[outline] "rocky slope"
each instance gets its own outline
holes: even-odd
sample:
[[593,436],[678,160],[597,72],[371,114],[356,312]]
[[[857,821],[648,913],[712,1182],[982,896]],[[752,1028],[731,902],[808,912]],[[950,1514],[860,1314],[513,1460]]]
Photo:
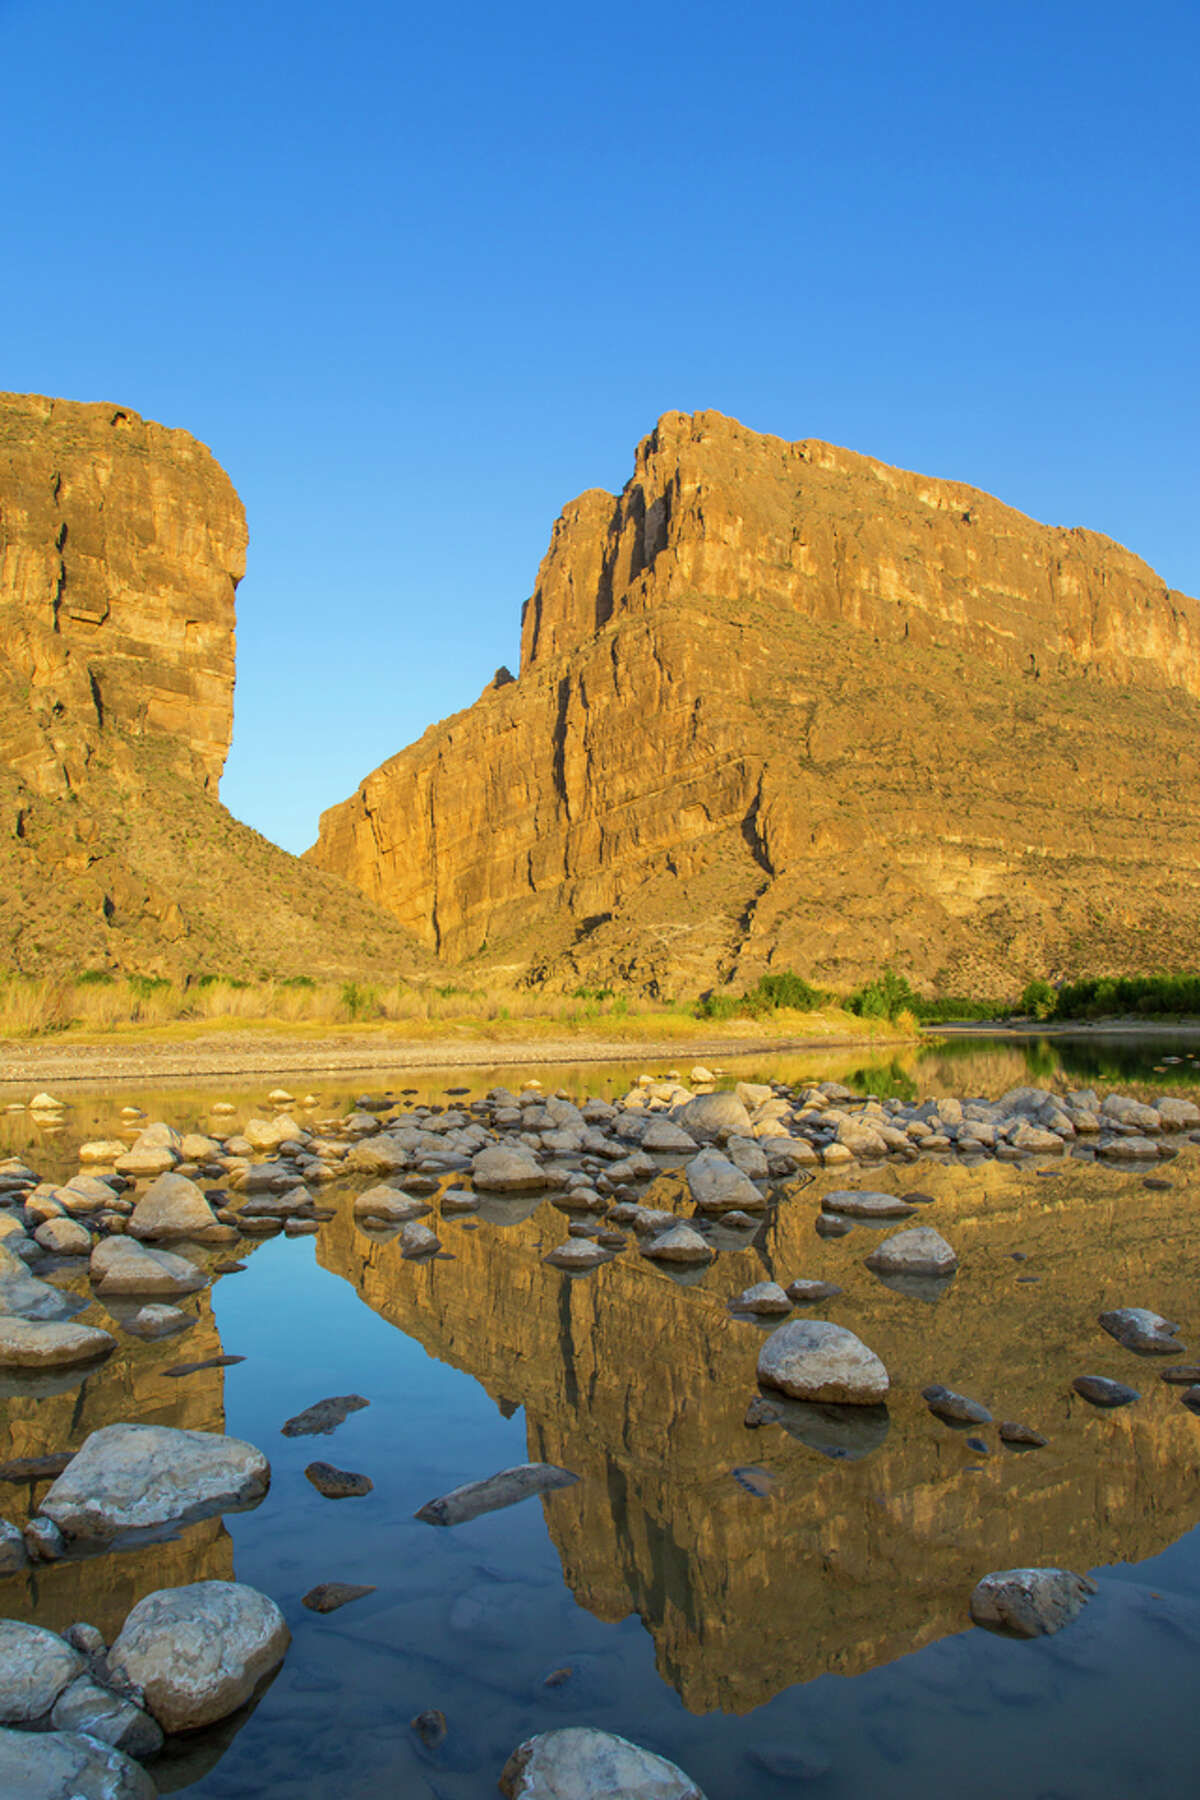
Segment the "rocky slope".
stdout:
[[1046,528],[970,487],[908,473],[824,444],[762,437],[715,413],[667,414],[638,450],[634,475],[620,496],[587,492],[559,518],[523,619],[521,677],[501,674],[474,706],[426,732],[324,816],[310,860],[353,881],[449,961],[476,957],[563,980],[625,981],[657,991],[686,991],[788,965],[827,983],[850,985],[890,960],[924,983],[1006,993],[1026,974],[1187,963],[1200,840],[1200,610],[1125,549],[1092,531]]
[[394,921],[336,878],[306,867],[230,817],[216,796],[231,737],[234,671],[235,589],[243,571],[247,536],[243,509],[232,484],[206,448],[188,434],[143,420],[127,408],[0,394],[0,595],[5,629],[0,651],[0,962],[36,974],[111,965],[157,974],[209,969],[227,973],[352,971],[412,964],[415,947]]

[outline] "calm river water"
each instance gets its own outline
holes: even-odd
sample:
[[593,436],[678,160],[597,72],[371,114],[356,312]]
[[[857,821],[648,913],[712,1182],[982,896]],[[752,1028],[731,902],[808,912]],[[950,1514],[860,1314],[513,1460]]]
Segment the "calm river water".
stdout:
[[[222,1276],[187,1303],[197,1320],[184,1336],[149,1344],[127,1335],[98,1372],[0,1388],[0,1458],[69,1450],[106,1422],[141,1420],[237,1434],[271,1456],[272,1489],[256,1510],[194,1525],[169,1542],[0,1579],[0,1613],[61,1628],[85,1618],[111,1637],[137,1598],[158,1586],[232,1576],[270,1593],[289,1618],[293,1647],[256,1707],[153,1767],[161,1791],[207,1800],[461,1800],[493,1794],[506,1756],[528,1734],[583,1722],[630,1737],[680,1763],[713,1800],[907,1800],[967,1792],[988,1800],[1120,1800],[1193,1796],[1200,1780],[1200,1425],[1150,1363],[1115,1345],[1094,1323],[1104,1307],[1147,1305],[1178,1321],[1190,1356],[1200,1353],[1200,1147],[1187,1144],[1149,1189],[1143,1172],[1072,1160],[1022,1165],[927,1159],[880,1173],[878,1185],[934,1195],[926,1214],[959,1251],[961,1271],[938,1304],[887,1289],[862,1266],[871,1232],[824,1240],[813,1231],[822,1191],[847,1182],[832,1170],[771,1214],[753,1242],[681,1281],[629,1250],[584,1278],[556,1272],[539,1259],[566,1231],[551,1201],[489,1200],[473,1218],[437,1225],[452,1259],[416,1264],[354,1224],[351,1198],[366,1180],[321,1189],[335,1215],[315,1237],[246,1241],[244,1273]],[[725,1301],[753,1281],[833,1279],[845,1290],[825,1311],[878,1351],[894,1378],[887,1418],[856,1458],[832,1459],[819,1433],[744,1426],[762,1327],[730,1316]],[[737,1077],[846,1080],[864,1093],[996,1095],[1021,1081],[1197,1096],[1196,1044],[954,1042],[868,1063],[862,1056],[756,1057]],[[64,1130],[46,1134],[23,1112],[0,1116],[0,1146],[51,1179],[74,1172],[79,1142],[110,1133],[130,1100],[179,1127],[209,1129],[215,1099],[261,1115],[271,1080],[252,1089],[73,1092]],[[1075,1625],[1036,1643],[1009,1642],[968,1627],[967,1597],[981,1574],[1030,1563],[1096,1572],[1100,1591]],[[455,1485],[529,1459],[564,1464],[578,1485],[445,1531],[414,1520],[416,1508]],[[312,1082],[325,1116],[388,1086],[440,1101],[446,1089],[523,1081],[612,1097],[642,1068],[555,1069]],[[919,1389],[938,1380],[1046,1433],[1047,1448],[1015,1453],[987,1426],[985,1456],[926,1411]],[[282,1438],[282,1421],[324,1396],[354,1392],[371,1401],[327,1438]],[[324,1500],[301,1473],[315,1456],[372,1476],[365,1499]],[[1082,1372],[1117,1376],[1142,1389],[1137,1405],[1099,1413],[1070,1391]],[[375,1584],[376,1592],[326,1617],[306,1611],[299,1598],[325,1580]],[[21,1523],[46,1487],[0,1485],[0,1513]],[[429,1707],[446,1714],[446,1741],[427,1749],[408,1722]],[[175,1380],[164,1369],[224,1352],[247,1360]],[[113,1323],[98,1300],[80,1321]]]

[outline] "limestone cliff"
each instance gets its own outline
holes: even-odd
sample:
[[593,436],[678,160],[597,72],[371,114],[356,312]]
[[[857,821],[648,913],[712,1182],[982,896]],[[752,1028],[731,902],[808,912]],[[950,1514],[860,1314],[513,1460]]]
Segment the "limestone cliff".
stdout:
[[324,814],[311,860],[350,879],[448,959],[494,958],[563,980],[614,979],[668,991],[755,976],[772,963],[846,985],[891,960],[919,979],[1007,992],[1026,973],[1187,962],[1200,846],[1200,609],[1122,547],[1091,531],[1046,528],[970,487],[908,473],[828,445],[760,436],[715,413],[668,414],[639,448],[633,477],[619,497],[591,490],[563,511],[523,616],[521,671],[368,776],[353,797]]
[[0,394],[0,965],[39,974],[108,965],[152,973],[350,972],[411,964],[414,946],[401,929],[342,882],[302,865],[230,817],[216,798],[231,737],[234,675],[235,588],[244,568],[247,533],[241,501],[211,453],[187,433],[143,420],[127,408]]

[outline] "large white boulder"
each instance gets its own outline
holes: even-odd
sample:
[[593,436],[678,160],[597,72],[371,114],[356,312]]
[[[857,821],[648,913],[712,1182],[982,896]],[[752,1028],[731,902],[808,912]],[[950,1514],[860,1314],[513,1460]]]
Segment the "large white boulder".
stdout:
[[143,1690],[149,1711],[168,1734],[194,1730],[226,1717],[248,1701],[259,1681],[284,1659],[291,1635],[278,1605],[254,1588],[238,1582],[206,1581],[150,1593],[133,1607],[109,1653],[109,1667]]
[[500,1792],[509,1800],[705,1800],[700,1788],[676,1765],[619,1736],[589,1727],[569,1727],[542,1733],[522,1743],[509,1758],[499,1779]]
[[6,1800],[157,1800],[158,1787],[149,1775],[125,1753],[77,1731],[32,1732],[0,1728],[0,1792]]
[[49,1714],[59,1695],[83,1670],[84,1662],[80,1654],[55,1633],[37,1626],[9,1619],[0,1620],[0,1725],[30,1724]]
[[759,1383],[801,1400],[855,1404],[875,1404],[885,1400],[889,1387],[889,1375],[881,1360],[848,1329],[826,1321],[805,1319],[788,1322],[772,1332],[760,1350],[757,1369]]
[[123,1532],[145,1529],[255,1503],[266,1493],[271,1476],[267,1458],[251,1444],[230,1436],[154,1425],[116,1424],[94,1430],[47,1493],[39,1508],[69,1537],[103,1542]]

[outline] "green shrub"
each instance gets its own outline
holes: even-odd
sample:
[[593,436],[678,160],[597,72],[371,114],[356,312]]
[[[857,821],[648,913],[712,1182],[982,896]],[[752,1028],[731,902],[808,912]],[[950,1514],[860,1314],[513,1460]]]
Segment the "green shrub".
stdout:
[[1048,1020],[1055,1013],[1058,997],[1056,991],[1050,983],[1043,978],[1034,978],[1028,982],[1021,995],[1020,1006],[1022,1012],[1040,1021]]
[[109,970],[102,968],[90,968],[83,971],[74,978],[77,986],[110,986],[114,984],[115,978]]

